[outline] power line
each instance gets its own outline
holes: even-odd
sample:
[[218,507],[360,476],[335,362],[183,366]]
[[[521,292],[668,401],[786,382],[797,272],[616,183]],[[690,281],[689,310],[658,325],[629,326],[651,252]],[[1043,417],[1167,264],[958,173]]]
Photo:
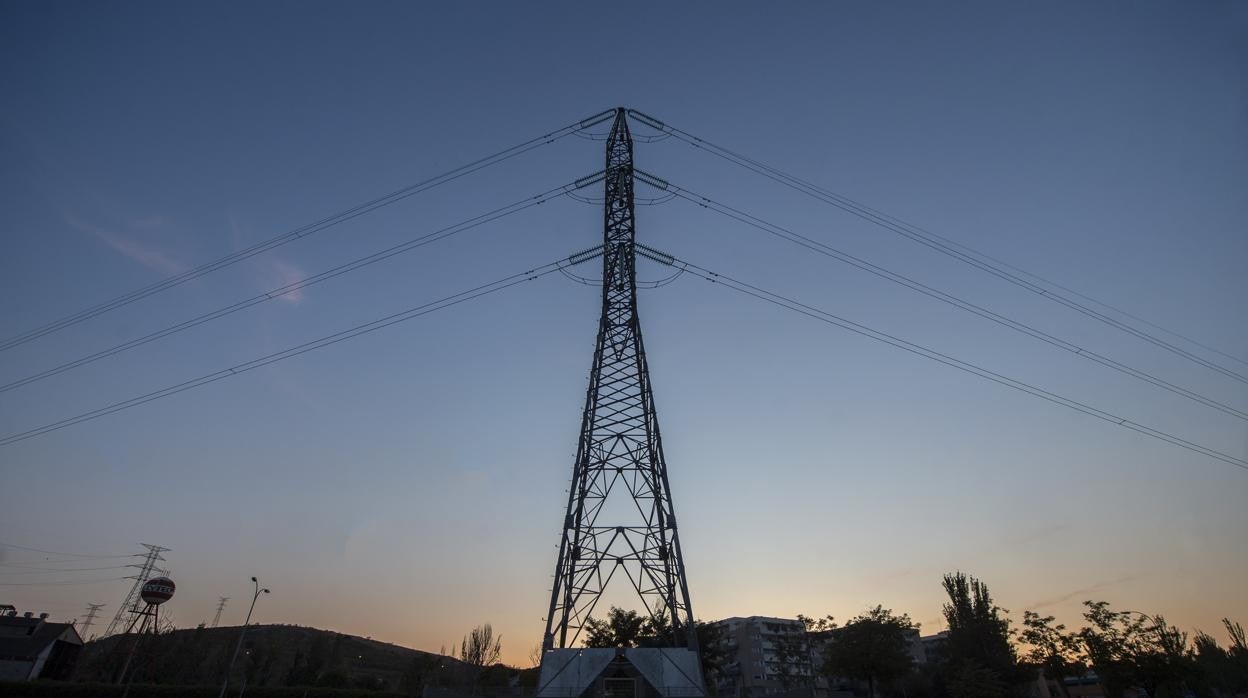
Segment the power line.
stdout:
[[80,367],[183,331],[304,289],[313,285],[351,272],[429,244],[536,206],[602,180],[599,173],[521,200],[356,259],[332,268],[172,325],[148,334],[93,353],[0,386],[1,393]]
[[[671,133],[684,142],[804,194],[889,230],[1033,293],[1049,299],[1086,316],[1097,320],[1207,368],[1244,383],[1248,383],[1248,376],[1220,365],[1054,291],[1027,280],[1005,268],[1009,267],[1054,288],[1070,290],[1039,276],[1002,263],[985,254],[843,196],[773,167],[669,125],[635,110],[629,110],[630,114],[652,128]],[[1160,328],[1168,334],[1241,363],[1248,364],[1244,361],[1173,331]],[[1080,293],[1070,293],[1115,311],[1114,307]],[[1149,326],[1160,327],[1148,321]]]
[[8,567],[16,567],[24,571],[16,572],[0,571],[0,574],[15,575],[26,575],[51,574],[67,572],[97,571],[101,570],[124,569],[129,565],[118,565],[99,567],[73,568],[56,568],[38,567],[22,565],[17,565],[9,563],[0,563],[0,565]]
[[[135,556],[124,556],[126,557],[113,559],[107,558],[100,559],[80,558],[35,558],[37,557],[14,559],[7,559],[0,563],[0,567],[23,567],[35,569],[68,569],[58,565],[101,564],[107,562],[114,562],[121,563],[127,558]],[[53,565],[46,568],[45,565]]]
[[554,273],[561,267],[593,258],[587,257],[576,262],[563,259],[526,271],[511,275],[495,281],[328,335],[276,352],[192,379],[22,432],[0,438],[1,447],[134,407],[243,373],[415,318]]
[[125,555],[112,555],[82,554],[58,552],[42,549],[0,542],[0,548],[8,548],[30,552],[42,553],[62,557],[103,559],[110,558],[122,558],[135,557],[135,554]]
[[39,582],[6,583],[0,582],[0,586],[60,586],[79,585],[94,584],[127,579],[127,577],[108,578],[88,580],[43,581]]
[[827,256],[923,294],[1074,354],[1083,358],[1240,419],[1248,421],[1248,412],[1239,409],[1165,380],[1150,373],[1130,366],[1024,323],[877,265],[782,226],[678,186],[670,182],[641,171],[637,171],[638,178],[650,185],[668,191],[685,200],[814,252]]
[[79,558],[23,558],[21,559],[7,559],[0,563],[0,573],[3,573],[3,568],[11,567],[16,568],[44,570],[64,570],[77,569],[76,565],[93,564],[118,563],[116,567],[124,567],[124,563],[127,558],[118,558],[114,559],[106,558],[101,559]]
[[1248,471],[1248,461],[1139,423],[1084,403],[1032,385],[887,333],[882,332],[788,297],[710,270],[673,258],[673,265],[680,267],[706,280],[817,320],[827,323],[923,357],[1099,419],[1243,469]]
[[402,200],[563,138],[579,130],[591,127],[613,116],[615,110],[608,110],[476,160],[443,173],[349,208],[282,234],[122,295],[100,304],[85,309],[0,343],[0,351],[4,351],[163,291],[217,270]]

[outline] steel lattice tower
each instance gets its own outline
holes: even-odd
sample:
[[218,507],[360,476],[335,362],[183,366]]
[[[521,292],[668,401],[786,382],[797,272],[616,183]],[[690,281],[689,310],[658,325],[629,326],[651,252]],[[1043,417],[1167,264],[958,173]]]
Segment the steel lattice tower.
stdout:
[[101,603],[87,603],[88,612],[79,632],[83,642],[91,640],[88,634],[88,630],[94,625],[98,612],[107,604]]
[[160,554],[169,551],[169,548],[142,543],[141,545],[147,549],[143,563],[128,567],[138,567],[140,571],[136,575],[126,578],[136,580],[119,606],[116,613],[101,637],[110,636],[120,631],[127,624],[127,616],[136,617],[142,613],[140,594],[142,586],[150,577],[153,571],[159,569],[155,563],[165,560]]
[[215,628],[217,627],[224,609],[230,597],[220,597],[218,606],[214,618],[210,627]]
[[544,650],[573,646],[612,579],[623,573],[641,600],[649,617],[672,623],[672,646],[696,649],[693,617],[637,310],[633,146],[624,108],[619,108],[607,141],[605,179],[602,310],[543,643]]

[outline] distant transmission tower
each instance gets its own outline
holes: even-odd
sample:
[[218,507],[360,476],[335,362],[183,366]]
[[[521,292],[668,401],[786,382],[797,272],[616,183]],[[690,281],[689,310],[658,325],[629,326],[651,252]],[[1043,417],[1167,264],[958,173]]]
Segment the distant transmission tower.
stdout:
[[79,632],[80,636],[84,642],[89,640],[88,630],[94,623],[100,609],[107,604],[102,603],[88,603],[88,612]]
[[587,619],[596,611],[605,616],[606,608],[597,607],[610,580],[620,574],[628,578],[620,582],[639,596],[648,616],[671,627],[671,646],[697,650],[692,611],[637,310],[636,298],[633,145],[624,110],[618,110],[606,145],[602,309],[592,366],[542,649],[569,648],[577,642]]
[[116,613],[103,634],[106,637],[114,634],[124,628],[133,624],[130,620],[144,611],[141,596],[142,587],[156,569],[156,563],[164,560],[160,553],[169,551],[169,548],[144,543],[140,544],[147,549],[143,563],[129,566],[139,568],[138,574],[126,578],[135,580],[134,584],[129,591],[118,608]]
[[230,597],[220,597],[218,606],[213,620],[210,627],[215,628],[218,626],[222,613]]

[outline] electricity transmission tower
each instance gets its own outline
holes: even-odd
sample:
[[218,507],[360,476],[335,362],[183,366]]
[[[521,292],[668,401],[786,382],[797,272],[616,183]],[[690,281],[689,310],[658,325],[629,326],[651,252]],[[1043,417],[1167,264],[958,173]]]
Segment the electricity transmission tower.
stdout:
[[88,630],[94,623],[100,609],[107,604],[102,603],[88,603],[88,612],[81,627],[80,635],[84,642],[89,640]]
[[143,563],[129,566],[139,568],[139,572],[135,575],[126,578],[136,580],[120,605],[116,613],[102,636],[109,636],[130,625],[127,621],[127,615],[132,617],[142,613],[140,592],[144,583],[152,576],[152,572],[158,569],[156,563],[165,559],[160,554],[169,551],[169,548],[147,544],[140,544],[147,549]]
[[543,650],[572,647],[600,601],[610,580],[623,574],[651,619],[671,625],[671,646],[697,650],[692,612],[637,310],[636,294],[633,144],[624,109],[618,109],[607,141],[605,180],[602,307],[596,345],[543,642]]
[[218,606],[214,618],[210,627],[215,628],[218,626],[222,613],[230,597],[220,597]]

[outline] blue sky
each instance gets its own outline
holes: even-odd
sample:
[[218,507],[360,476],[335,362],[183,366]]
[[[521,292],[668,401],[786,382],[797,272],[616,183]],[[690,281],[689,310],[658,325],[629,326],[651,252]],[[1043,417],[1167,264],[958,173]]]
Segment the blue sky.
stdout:
[[[630,106],[1246,360],[1244,184],[1248,176],[1242,3],[888,4],[634,4],[610,13],[573,4],[125,4],[8,2],[0,10],[0,215],[3,334],[8,337],[618,104]],[[218,596],[242,597],[253,573],[273,587],[259,619],[322,626],[433,650],[487,620],[503,632],[506,657],[520,663],[539,639],[598,312],[595,291],[556,276],[162,401],[1,448],[0,542],[76,553],[131,553],[139,541],[166,544],[179,591],[169,610],[181,625],[210,619]],[[960,567],[986,579],[1005,608],[1048,610],[1072,626],[1083,598],[1102,598],[1212,632],[1221,616],[1248,617],[1239,583],[1248,571],[1248,473],[685,277],[640,296],[642,318],[697,615],[854,614],[879,602],[939,628],[940,574]],[[513,273],[597,244],[602,216],[593,206],[564,198],[165,340],[0,395],[5,435],[165,386]],[[1245,424],[679,201],[638,208],[638,239],[678,256],[1245,459]],[[600,170],[602,142],[570,138],[93,320],[0,354],[5,383]],[[1246,387],[670,139],[636,146],[638,167],[1244,410]],[[87,601],[118,602],[126,585],[4,586],[17,605],[80,616]],[[1189,348],[1243,373],[1243,362]]]

